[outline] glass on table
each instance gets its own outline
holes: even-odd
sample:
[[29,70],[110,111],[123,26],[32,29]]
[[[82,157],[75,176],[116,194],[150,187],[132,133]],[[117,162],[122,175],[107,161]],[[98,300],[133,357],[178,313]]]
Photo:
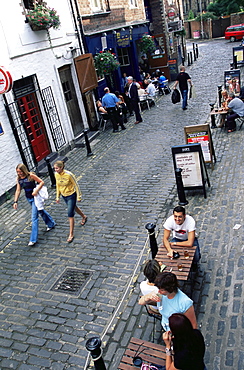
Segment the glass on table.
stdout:
[[186,249],[184,252],[184,257],[185,259],[189,259],[189,253]]
[[184,264],[180,263],[177,265],[178,271],[182,271],[183,269],[183,265]]

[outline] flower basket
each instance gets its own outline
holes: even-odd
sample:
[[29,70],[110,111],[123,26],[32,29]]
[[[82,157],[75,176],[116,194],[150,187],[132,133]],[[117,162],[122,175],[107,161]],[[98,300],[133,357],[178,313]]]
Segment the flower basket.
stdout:
[[149,54],[153,53],[156,49],[156,46],[152,36],[148,35],[149,34],[144,34],[140,40],[139,43],[139,47],[142,53]]
[[110,75],[111,73],[119,68],[120,64],[117,60],[116,55],[106,51],[105,52],[101,52],[95,55],[94,58],[95,67],[97,71],[98,76],[105,75]]
[[33,31],[46,30],[47,30],[53,27],[55,29],[59,28],[60,24],[60,20],[58,15],[57,14],[56,10],[53,9],[43,5],[37,5],[33,10],[29,10],[26,16],[29,23]]

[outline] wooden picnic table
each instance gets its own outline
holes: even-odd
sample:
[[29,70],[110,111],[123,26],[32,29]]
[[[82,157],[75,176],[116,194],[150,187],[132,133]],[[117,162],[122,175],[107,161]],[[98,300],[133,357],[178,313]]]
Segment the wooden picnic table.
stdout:
[[134,365],[133,362],[133,358],[137,355],[142,358],[143,362],[150,364],[155,364],[159,365],[164,366],[166,361],[165,346],[153,343],[132,337],[123,355],[120,363],[117,369],[124,370],[135,370],[141,368]]
[[[194,246],[190,248],[178,246],[173,246],[173,250],[179,253],[180,257],[176,259],[171,259],[171,258],[167,256],[167,251],[163,246],[159,246],[158,252],[155,258],[157,261],[167,266],[164,271],[169,271],[175,274],[176,275],[178,280],[187,280],[189,275],[193,259],[195,254],[196,246]],[[184,256],[184,251],[188,251],[189,257],[187,260]],[[178,269],[178,264],[181,263],[183,268],[181,272]]]

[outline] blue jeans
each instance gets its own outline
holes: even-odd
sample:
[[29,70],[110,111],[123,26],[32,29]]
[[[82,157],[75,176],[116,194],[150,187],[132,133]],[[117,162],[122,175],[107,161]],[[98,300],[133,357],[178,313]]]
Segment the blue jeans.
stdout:
[[32,208],[32,229],[30,238],[30,242],[36,243],[38,238],[38,232],[39,214],[40,214],[47,227],[51,228],[55,226],[56,225],[55,222],[49,214],[49,213],[44,210],[42,210],[38,211],[34,201],[34,198],[27,198],[27,199],[30,204]]
[[[198,238],[195,237],[195,239],[193,245],[197,247],[195,251],[194,259],[193,260],[193,264],[194,264],[198,263],[201,258],[200,247],[199,248]],[[177,238],[174,238],[170,241],[173,242],[181,242],[184,241]]]
[[188,90],[181,90],[182,100],[182,107],[183,109],[187,107],[187,100]]
[[75,208],[76,204],[77,196],[76,192],[71,195],[69,196],[62,196],[64,200],[68,207],[68,217],[74,217],[75,212]]

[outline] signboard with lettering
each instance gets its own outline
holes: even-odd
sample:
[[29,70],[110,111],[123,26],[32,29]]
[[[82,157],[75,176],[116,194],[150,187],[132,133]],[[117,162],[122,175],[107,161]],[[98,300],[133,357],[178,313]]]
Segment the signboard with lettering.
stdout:
[[0,66],[0,94],[2,94],[6,93],[11,90],[13,82],[12,77],[10,73],[7,69],[2,66]]
[[1,122],[0,124],[0,135],[3,135],[4,133]]
[[[122,48],[129,47],[130,45],[130,41],[132,40],[132,36],[131,29],[130,29],[127,31],[117,32],[116,35],[117,47]],[[128,33],[125,33],[126,32]]]
[[205,183],[207,182],[210,188],[210,184],[205,163],[203,156],[201,144],[197,143],[196,144],[192,144],[176,146],[172,147],[172,153],[173,157],[174,169],[178,168],[182,168],[182,180],[184,189],[189,190],[194,188],[203,190],[204,196],[206,199],[206,192]]
[[169,59],[168,62],[168,64],[170,72],[170,77],[171,81],[175,81],[178,74],[178,66],[177,59]]
[[240,46],[236,47],[233,47],[233,61],[234,59],[234,55],[237,59],[237,63],[240,64],[244,64],[244,46]]
[[210,124],[204,124],[200,125],[184,126],[185,138],[186,144],[196,143],[200,143],[201,144],[204,160],[207,163],[212,163],[212,169],[213,167],[213,158],[216,161],[215,153],[213,145],[211,131],[209,125]]
[[224,71],[224,82],[225,88],[228,92],[228,93],[232,92],[235,94],[239,94],[240,92],[240,70],[238,69],[234,70]]

